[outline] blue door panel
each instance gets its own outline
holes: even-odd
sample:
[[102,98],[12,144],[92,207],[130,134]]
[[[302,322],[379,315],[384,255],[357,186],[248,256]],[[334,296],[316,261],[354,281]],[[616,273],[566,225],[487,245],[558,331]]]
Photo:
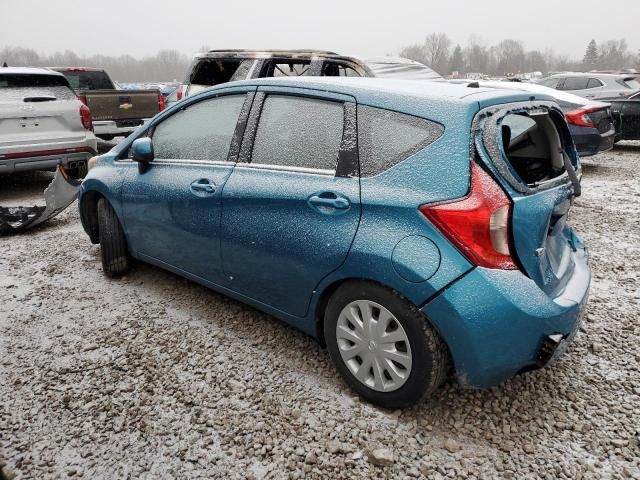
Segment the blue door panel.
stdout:
[[[124,175],[122,194],[125,226],[130,247],[135,253],[158,260],[213,282],[219,282],[222,277],[219,234],[222,190],[226,181],[233,169],[234,164],[222,162],[216,164],[177,162],[155,162],[144,172],[140,174],[137,163],[122,162]],[[197,185],[209,185],[206,189]]]
[[[273,170],[238,165],[225,185],[221,232],[223,264],[227,288],[294,316],[302,317],[306,314],[315,286],[326,276],[344,262],[356,232],[360,215],[359,179],[320,174]],[[332,206],[332,199],[341,199],[335,203],[338,208]],[[319,201],[314,197],[326,198],[327,202]]]

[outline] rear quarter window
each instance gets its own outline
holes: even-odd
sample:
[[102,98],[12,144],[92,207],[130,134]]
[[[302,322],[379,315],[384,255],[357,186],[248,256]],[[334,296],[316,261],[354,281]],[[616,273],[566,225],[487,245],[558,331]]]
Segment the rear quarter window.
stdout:
[[357,110],[358,126],[358,144],[360,164],[360,176],[369,177],[382,173],[440,138],[444,132],[444,127],[437,123],[422,118],[378,108],[360,105]]
[[562,90],[567,90],[569,91],[586,89],[589,81],[588,77],[570,77],[566,78],[562,87]]

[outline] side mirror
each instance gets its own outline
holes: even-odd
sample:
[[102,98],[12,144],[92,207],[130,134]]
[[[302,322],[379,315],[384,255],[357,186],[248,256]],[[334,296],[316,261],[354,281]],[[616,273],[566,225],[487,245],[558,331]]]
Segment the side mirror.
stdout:
[[147,137],[137,138],[131,145],[132,153],[132,159],[137,162],[144,163],[148,163],[154,160],[154,151],[152,142],[151,138]]

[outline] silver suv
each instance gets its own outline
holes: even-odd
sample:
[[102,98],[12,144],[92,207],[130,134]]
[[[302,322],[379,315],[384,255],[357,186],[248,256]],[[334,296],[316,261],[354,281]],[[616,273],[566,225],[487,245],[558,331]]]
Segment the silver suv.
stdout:
[[86,171],[88,159],[97,153],[97,140],[94,134],[89,110],[77,97],[62,74],[45,69],[0,67],[0,174],[24,171],[52,169],[61,163],[72,176],[83,176]]
[[596,100],[611,99],[629,96],[640,88],[640,80],[637,75],[621,74],[579,73],[566,73],[562,74],[556,74],[537,82],[541,85],[563,91],[589,99]]

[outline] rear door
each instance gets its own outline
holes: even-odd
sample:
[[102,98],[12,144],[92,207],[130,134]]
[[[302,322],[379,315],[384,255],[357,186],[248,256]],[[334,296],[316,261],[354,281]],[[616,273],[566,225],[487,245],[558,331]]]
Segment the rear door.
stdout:
[[37,74],[13,74],[11,75],[0,75],[0,132],[2,136],[1,154],[20,150],[27,145],[35,151],[41,148],[51,148],[51,144],[58,144],[66,146],[71,142],[85,140],[86,131],[82,126],[80,119],[80,102],[63,77]]
[[155,157],[149,165],[142,166],[129,160],[124,160],[119,163],[124,178],[122,192],[125,229],[129,246],[135,255],[166,265],[213,283],[221,282],[220,239],[219,235],[222,191],[234,167],[237,154],[238,140],[241,136],[253,96],[246,88],[220,91],[218,96],[191,103],[155,125],[151,134]]
[[575,189],[565,168],[565,156],[576,169],[577,161],[572,141],[562,113],[549,105],[523,103],[512,109],[497,107],[493,115],[485,120],[476,137],[476,148],[482,160],[494,171],[512,200],[512,237],[519,261],[527,274],[548,294],[555,297],[563,290],[576,268],[574,253],[581,245],[568,223],[568,216]]
[[[343,264],[351,245],[360,219],[360,189],[358,176],[355,103],[353,98],[328,92],[307,92],[301,89],[282,89],[261,86],[252,111],[252,129],[247,129],[242,147],[241,160],[226,184],[223,195],[222,234],[222,256],[227,285],[232,290],[293,316],[304,317],[314,289],[323,278]],[[253,121],[259,114],[259,122]]]

